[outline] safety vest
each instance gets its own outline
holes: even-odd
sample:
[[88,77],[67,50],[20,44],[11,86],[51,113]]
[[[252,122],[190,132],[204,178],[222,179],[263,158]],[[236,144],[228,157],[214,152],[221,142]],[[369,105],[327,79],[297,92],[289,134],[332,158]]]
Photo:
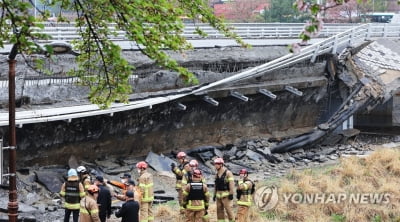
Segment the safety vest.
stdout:
[[65,190],[65,202],[64,206],[68,209],[79,209],[80,198],[79,181],[66,181]]
[[219,178],[217,173],[215,181],[215,186],[217,191],[228,191],[229,189],[229,184],[225,179],[227,171],[226,169],[222,175]]
[[[205,193],[203,187],[203,183],[199,182],[192,182],[188,185],[190,186],[189,190],[188,197],[187,196],[188,203],[186,207],[189,210],[201,210],[205,209]],[[197,202],[201,204],[193,204],[193,201],[199,201]]]
[[188,196],[188,200],[204,200],[205,196],[203,189],[203,183],[199,182],[194,182],[190,183],[190,190]]

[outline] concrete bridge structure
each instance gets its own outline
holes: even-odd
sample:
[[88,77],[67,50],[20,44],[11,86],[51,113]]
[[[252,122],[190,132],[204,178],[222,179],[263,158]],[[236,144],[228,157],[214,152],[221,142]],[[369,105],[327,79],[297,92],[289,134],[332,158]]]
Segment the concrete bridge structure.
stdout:
[[[351,121],[358,125],[366,124],[390,127],[400,125],[398,95],[398,84],[400,73],[399,27],[388,29],[379,37],[373,35],[374,25],[364,24],[323,39],[314,40],[315,44],[304,46],[299,54],[289,54],[285,45],[257,45],[249,50],[236,47],[221,46],[209,48],[197,48],[187,53],[186,57],[170,52],[172,56],[198,76],[200,84],[196,86],[187,86],[173,73],[161,69],[135,51],[125,51],[124,55],[137,69],[132,76],[131,83],[135,91],[128,104],[113,104],[108,110],[101,110],[95,105],[88,104],[86,97],[88,90],[73,84],[76,79],[63,76],[66,70],[74,67],[72,55],[59,56],[55,64],[48,62],[49,67],[55,75],[51,78],[38,77],[26,69],[21,59],[17,66],[18,82],[17,94],[20,104],[16,116],[19,166],[35,164],[65,164],[71,154],[86,160],[112,155],[145,155],[148,151],[165,152],[172,150],[183,150],[200,146],[233,144],[243,140],[258,138],[269,138],[273,141],[284,141],[270,149],[276,153],[310,145],[325,138],[345,123],[345,128],[351,125]],[[0,112],[0,133],[7,142],[7,126],[8,125],[6,79],[3,80],[0,99],[3,108]],[[363,114],[381,104],[385,104],[375,114],[373,119]],[[6,76],[7,68],[0,68],[0,78]],[[7,63],[3,56],[0,63]],[[214,39],[207,44],[215,45]]]

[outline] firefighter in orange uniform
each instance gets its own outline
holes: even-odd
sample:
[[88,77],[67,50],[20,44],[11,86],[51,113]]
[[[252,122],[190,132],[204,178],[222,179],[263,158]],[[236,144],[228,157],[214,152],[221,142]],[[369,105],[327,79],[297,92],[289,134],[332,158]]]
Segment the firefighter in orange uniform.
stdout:
[[171,165],[171,169],[174,174],[175,174],[176,178],[176,187],[175,187],[178,193],[178,200],[180,207],[180,213],[184,215],[185,211],[183,207],[182,185],[182,179],[185,174],[191,170],[189,166],[189,162],[190,161],[186,160],[186,153],[182,152],[179,152],[177,155],[177,159],[179,163],[179,164],[177,167],[174,162]]
[[83,185],[85,190],[86,191],[89,186],[92,185],[91,178],[86,168],[87,167],[81,166],[80,166],[76,169],[79,175],[80,181]]
[[234,222],[234,215],[232,209],[232,204],[234,188],[234,178],[232,172],[227,169],[224,165],[224,160],[221,158],[216,158],[214,161],[215,169],[216,167],[217,173],[215,179],[215,191],[214,195],[213,200],[216,201],[217,207],[217,222],[225,222],[225,210],[228,216],[229,222]]
[[192,181],[186,185],[183,189],[183,205],[186,210],[186,222],[202,222],[204,217],[207,213],[208,208],[209,204],[209,197],[210,195],[207,188],[207,185],[201,182],[202,178],[202,174],[200,170],[197,169],[192,172]]
[[237,203],[238,207],[236,219],[236,222],[249,222],[248,212],[250,207],[252,204],[252,196],[255,190],[255,185],[248,177],[248,171],[245,169],[241,169],[239,173],[240,178],[239,178],[237,190]]
[[82,222],[100,222],[98,205],[97,203],[97,199],[99,191],[99,188],[95,185],[91,185],[86,190],[87,194],[80,202],[80,216],[79,221]]
[[73,220],[74,222],[78,222],[79,217],[80,201],[85,195],[85,192],[84,187],[80,181],[79,180],[78,174],[76,170],[74,169],[70,169],[69,168],[67,181],[63,184],[61,188],[60,195],[65,198],[64,206],[65,210],[64,221],[69,221],[70,215],[72,212],[73,216]]
[[140,222],[150,222],[154,221],[152,206],[154,198],[153,187],[154,186],[153,181],[153,176],[148,172],[147,171],[148,165],[146,162],[142,161],[138,163],[137,162],[136,167],[140,175],[138,180],[139,184],[140,194],[141,192],[142,196],[140,203]]

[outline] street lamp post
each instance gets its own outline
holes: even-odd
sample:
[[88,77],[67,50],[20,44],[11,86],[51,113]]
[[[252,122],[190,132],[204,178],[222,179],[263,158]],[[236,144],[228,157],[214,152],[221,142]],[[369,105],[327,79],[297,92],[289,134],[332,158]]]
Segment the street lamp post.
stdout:
[[18,44],[14,44],[12,48],[8,57],[9,71],[9,145],[8,149],[9,155],[9,171],[8,175],[9,179],[9,193],[8,212],[9,222],[17,222],[18,214],[18,201],[17,197],[16,176],[16,139],[15,116],[15,84],[16,62],[16,56],[18,52]]

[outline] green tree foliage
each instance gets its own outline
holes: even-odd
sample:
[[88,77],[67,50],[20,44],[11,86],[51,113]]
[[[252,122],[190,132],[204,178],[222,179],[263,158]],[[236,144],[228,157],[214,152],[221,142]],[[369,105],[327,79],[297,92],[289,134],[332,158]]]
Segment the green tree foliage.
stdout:
[[[176,71],[190,84],[196,84],[197,80],[194,75],[168,56],[162,49],[169,49],[180,52],[192,47],[181,34],[184,27],[181,17],[187,17],[199,21],[208,23],[215,28],[244,46],[246,45],[230,28],[225,25],[221,19],[214,16],[212,11],[205,0],[76,0],[37,0],[48,7],[57,6],[62,11],[75,12],[75,21],[82,39],[73,42],[74,47],[81,53],[77,57],[78,69],[71,71],[73,75],[80,77],[82,84],[90,87],[90,93],[89,97],[92,102],[105,108],[115,101],[128,102],[128,95],[133,91],[128,83],[128,78],[132,73],[133,68],[121,55],[121,48],[112,42],[109,37],[115,35],[116,31],[125,31],[128,39],[134,41],[140,48],[141,52],[157,62],[160,66]],[[4,48],[4,42],[18,45],[19,53],[26,55],[44,51],[34,41],[47,37],[33,30],[43,28],[33,15],[34,0],[0,0],[0,47]],[[50,12],[37,9],[41,17],[40,20],[45,20],[50,16]],[[57,21],[65,21],[66,17],[59,13]],[[116,23],[116,29],[109,29],[109,23]],[[197,33],[205,34],[198,28]]]
[[263,13],[263,17],[266,23],[267,22],[276,22],[287,23],[300,22],[304,22],[309,18],[308,14],[300,12],[293,7],[293,0],[271,0],[270,3],[270,7]]

